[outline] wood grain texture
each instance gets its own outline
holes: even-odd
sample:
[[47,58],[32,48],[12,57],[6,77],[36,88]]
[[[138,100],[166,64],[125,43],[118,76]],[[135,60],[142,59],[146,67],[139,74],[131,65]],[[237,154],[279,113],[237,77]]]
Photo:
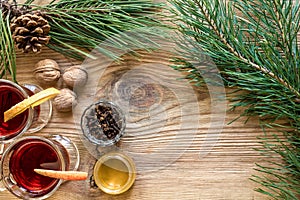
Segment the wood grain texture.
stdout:
[[[211,110],[212,99],[207,88],[197,89],[188,84],[186,80],[177,79],[184,76],[169,67],[170,52],[159,51],[157,52],[141,52],[141,56],[138,60],[128,55],[123,63],[108,63],[104,60],[97,62],[97,65],[90,65],[89,72],[99,78],[94,82],[87,83],[98,86],[87,93],[82,92],[75,113],[60,113],[55,110],[49,124],[36,135],[42,136],[49,134],[61,134],[68,137],[77,144],[81,157],[80,170],[88,172],[90,177],[98,154],[95,147],[84,141],[78,128],[78,117],[91,100],[99,98],[106,98],[117,101],[125,111],[127,120],[126,133],[118,145],[119,149],[129,154],[135,161],[138,171],[137,178],[132,188],[126,193],[115,196],[108,195],[90,185],[90,180],[69,182],[64,183],[54,195],[48,198],[54,200],[68,199],[135,200],[150,200],[154,199],[163,200],[169,199],[194,200],[210,200],[214,199],[227,200],[242,200],[265,199],[253,190],[257,185],[248,178],[257,173],[254,169],[256,161],[262,163],[263,157],[253,149],[261,146],[257,137],[263,135],[259,125],[257,119],[250,119],[246,125],[242,118],[231,124],[227,124],[239,115],[240,111],[227,112],[222,132],[214,135],[211,118],[217,117]],[[65,57],[45,47],[39,55],[17,53],[17,78],[20,83],[36,83],[33,74],[34,65],[41,59],[50,58],[56,60],[62,69],[81,63]],[[17,199],[7,191],[0,192],[0,199]],[[63,88],[64,84],[60,82],[56,87]],[[228,101],[225,107],[229,108]],[[96,92],[94,97],[92,92]],[[127,105],[123,104],[131,102]]]
[[[200,152],[206,142],[211,116],[210,106],[211,102],[207,89],[198,89],[175,84],[181,81],[178,72],[163,74],[170,71],[169,64],[170,53],[159,52],[145,53],[139,60],[130,58],[121,64],[113,63],[107,67],[99,80],[96,97],[112,98],[116,84],[120,87],[124,82],[128,81],[128,77],[143,77],[146,82],[151,78],[159,80],[163,77],[167,80],[171,79],[175,82],[166,86],[163,81],[159,84],[151,83],[154,100],[149,103],[156,102],[158,106],[153,108],[149,115],[149,107],[131,107],[128,117],[128,124],[125,135],[119,144],[119,148],[132,156],[136,163],[138,170],[137,178],[133,187],[127,192],[121,195],[115,196],[106,195],[98,189],[90,187],[90,181],[66,182],[60,188],[50,199],[139,199],[143,200],[154,199],[261,199],[264,198],[252,190],[257,186],[249,179],[254,173],[255,162],[261,161],[262,157],[252,148],[259,147],[257,136],[263,135],[259,125],[255,119],[250,120],[246,125],[242,119],[230,125],[226,124],[238,116],[238,112],[227,112],[224,130],[218,135],[217,140],[206,156],[200,156]],[[37,134],[42,136],[48,134],[58,133],[68,137],[76,143],[80,151],[81,157],[80,170],[88,171],[90,177],[96,159],[94,154],[90,152],[84,144],[72,113],[60,113],[55,110],[48,125]],[[20,83],[31,82],[35,83],[32,72],[35,63],[42,59],[49,58],[55,59],[63,69],[79,62],[67,59],[49,49],[44,49],[38,56],[18,53],[18,79]],[[182,130],[180,126],[180,111],[182,102],[187,111],[183,113],[187,120],[186,125]],[[15,199],[8,191],[0,193],[0,199]],[[176,85],[177,91],[172,90],[172,84]],[[185,98],[178,100],[181,92]],[[176,136],[180,130],[179,136],[180,141]],[[199,110],[192,106],[198,105]],[[104,69],[98,67],[95,71]],[[61,84],[57,87],[66,87]],[[146,69],[150,73],[144,73]]]

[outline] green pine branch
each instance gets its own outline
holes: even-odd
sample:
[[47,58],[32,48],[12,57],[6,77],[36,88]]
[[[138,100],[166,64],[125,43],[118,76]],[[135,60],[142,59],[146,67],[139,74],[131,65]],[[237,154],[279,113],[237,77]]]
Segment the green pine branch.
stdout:
[[[258,170],[267,175],[252,178],[263,186],[258,191],[277,199],[298,199],[300,192],[300,158],[299,154],[300,108],[300,59],[298,35],[300,27],[300,6],[299,1],[285,0],[257,0],[252,2],[245,0],[233,0],[229,1],[217,0],[169,0],[173,7],[171,11],[177,18],[176,23],[180,40],[177,44],[180,48],[179,53],[185,58],[177,61],[175,69],[188,72],[187,78],[199,85],[203,83],[202,75],[196,66],[202,66],[208,57],[212,59],[218,68],[226,86],[237,89],[232,98],[232,109],[243,106],[246,110],[240,115],[249,117],[257,116],[261,119],[262,127],[281,128],[288,128],[290,132],[284,132],[285,138],[280,138],[276,136],[277,144],[276,148],[271,146],[271,140],[263,140],[264,148],[259,150],[263,153],[267,152],[271,155],[277,155],[284,161],[284,165],[274,167],[258,166]],[[279,120],[285,122],[279,124]]]
[[10,21],[8,16],[3,16],[2,14],[2,10],[0,10],[0,61],[0,77],[4,77],[8,78],[10,76],[12,80],[12,81],[16,82],[16,58],[14,42],[12,38],[9,26]]
[[[261,176],[256,175],[251,179],[254,181],[261,184],[265,188],[257,188],[256,191],[257,191],[270,196],[276,199],[299,199],[300,189],[300,181],[299,183],[300,175],[300,162],[299,164],[300,152],[299,150],[300,146],[300,140],[299,135],[296,135],[291,132],[284,132],[285,138],[284,140],[275,134],[268,138],[261,138],[263,148],[257,149],[264,155],[270,157],[274,157],[276,155],[283,159],[284,162],[280,163],[272,161],[268,161],[269,165],[265,166],[257,164],[258,168],[255,170],[265,175]],[[273,143],[270,142],[271,139]]]
[[[118,49],[125,50],[131,44],[137,47],[144,47],[140,40],[138,38],[126,36],[126,40],[120,38],[127,31],[133,31],[139,29],[144,31],[144,38],[148,38],[151,35],[159,35],[163,33],[152,27],[162,27],[164,26],[162,22],[158,20],[158,11],[162,8],[163,4],[155,3],[149,0],[124,0],[120,1],[110,0],[104,0],[100,1],[96,0],[77,0],[73,1],[65,0],[61,0],[61,1],[44,6],[34,8],[46,11],[51,29],[50,33],[51,39],[48,47],[49,47],[68,56],[81,60],[89,56],[89,51],[97,47],[98,51],[110,57],[114,57],[114,53],[108,50],[112,46]],[[109,38],[114,38],[109,47],[98,45]]]

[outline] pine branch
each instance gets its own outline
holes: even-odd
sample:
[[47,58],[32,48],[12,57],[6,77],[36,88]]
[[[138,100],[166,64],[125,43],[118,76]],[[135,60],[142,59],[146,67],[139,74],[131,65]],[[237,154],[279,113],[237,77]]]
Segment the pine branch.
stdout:
[[[14,43],[11,34],[9,26],[10,21],[9,20],[9,15],[7,15],[4,19],[2,13],[2,9],[0,11],[0,48],[1,46],[0,55],[0,77],[8,77],[10,74],[12,81],[16,82],[16,57]],[[2,8],[2,4],[1,3],[1,8]]]
[[163,27],[163,25],[157,18],[157,11],[162,8],[162,4],[157,4],[147,0],[133,0],[119,1],[105,0],[101,1],[95,0],[78,0],[74,1],[62,0],[61,1],[44,6],[34,8],[45,11],[48,17],[51,28],[50,36],[52,38],[48,46],[49,47],[66,55],[77,59],[82,60],[89,55],[88,52],[97,47],[99,51],[110,57],[114,57],[114,53],[107,50],[111,47],[102,47],[98,45],[108,38],[113,38],[115,39],[111,45],[118,49],[127,49],[129,44],[134,44],[138,47],[143,47],[143,44],[134,37],[126,38],[126,41],[118,40],[118,35],[122,35],[126,31],[130,31],[138,29],[143,29],[145,32],[145,38],[152,34],[161,34],[158,29],[154,30],[153,27]]
[[[177,18],[176,24],[180,33],[179,52],[185,59],[173,67],[178,70],[188,72],[187,78],[195,82],[199,86],[203,83],[202,76],[203,71],[196,66],[202,66],[210,56],[217,66],[226,85],[237,89],[232,95],[232,109],[243,106],[246,110],[240,115],[249,117],[257,116],[262,120],[263,126],[274,129],[283,128],[290,130],[283,138],[275,137],[278,143],[276,147],[272,148],[272,140],[265,140],[262,153],[268,152],[268,156],[278,155],[283,161],[284,165],[274,167],[258,166],[261,173],[268,174],[268,178],[260,177],[253,178],[263,186],[258,191],[277,199],[296,199],[300,195],[299,186],[300,181],[299,170],[299,155],[300,107],[299,103],[300,81],[300,56],[297,36],[300,28],[300,8],[298,0],[295,4],[292,0],[258,0],[250,2],[246,0],[234,0],[227,2],[220,0],[170,0],[173,6],[172,11]],[[278,120],[285,123],[278,124]]]
[[[242,20],[247,21],[248,25],[246,26],[251,26],[252,22],[256,24],[255,26],[262,26],[257,30],[261,33],[255,33],[264,36],[262,37],[257,37],[265,42],[270,42],[267,40],[274,39],[279,41],[276,46],[275,53],[281,53],[283,54],[282,58],[287,59],[291,59],[292,66],[297,66],[296,58],[299,57],[299,53],[298,48],[293,48],[293,46],[297,45],[297,35],[299,31],[300,27],[296,25],[300,23],[300,14],[299,3],[294,5],[292,0],[285,1],[279,0],[265,1],[251,2],[244,0],[237,0],[235,5],[236,9],[243,13],[246,18],[239,18]],[[250,64],[257,69],[267,74],[281,83],[295,94],[298,99],[300,94],[299,87],[293,87],[284,77],[282,78],[280,77],[281,73],[271,72],[272,69],[268,69],[262,66],[259,66],[255,63],[250,62]],[[248,21],[250,15],[244,11],[253,9],[254,6],[255,8],[254,16],[250,17],[252,21]],[[298,73],[300,71],[296,68],[294,68],[294,72]],[[262,19],[262,16],[266,17],[266,19]],[[247,63],[247,58],[243,60]],[[261,10],[264,10],[264,13],[261,13]],[[255,17],[258,19],[253,19]],[[266,31],[270,31],[269,33]]]
[[266,188],[257,188],[256,191],[266,194],[273,197],[275,199],[283,199],[287,200],[292,199],[299,199],[300,189],[300,159],[299,161],[300,153],[299,149],[300,145],[300,138],[294,134],[292,136],[291,133],[285,132],[286,137],[287,141],[284,141],[276,135],[273,135],[271,139],[277,143],[270,143],[270,138],[262,138],[263,149],[257,149],[264,155],[271,156],[275,154],[280,156],[286,163],[278,163],[269,161],[269,166],[256,165],[259,167],[256,170],[267,176],[253,176],[252,180],[263,185]]

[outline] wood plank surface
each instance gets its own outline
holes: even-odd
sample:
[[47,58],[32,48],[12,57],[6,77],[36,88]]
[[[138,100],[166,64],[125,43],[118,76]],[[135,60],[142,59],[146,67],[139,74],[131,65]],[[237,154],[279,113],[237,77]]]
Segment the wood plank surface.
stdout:
[[[261,136],[262,132],[256,120],[252,118],[246,125],[242,119],[230,125],[226,124],[238,116],[239,112],[227,112],[223,130],[217,135],[214,147],[207,147],[210,152],[202,156],[201,151],[206,144],[209,132],[211,115],[210,110],[211,99],[206,89],[188,91],[182,86],[178,85],[177,94],[172,93],[169,88],[159,88],[164,92],[160,104],[164,110],[160,119],[152,119],[145,115],[150,111],[137,112],[143,115],[134,115],[129,118],[127,130],[119,145],[120,149],[131,155],[137,164],[138,172],[135,184],[129,191],[121,195],[115,196],[106,195],[98,189],[90,187],[90,180],[64,183],[60,188],[50,199],[142,199],[239,199],[264,199],[258,194],[252,190],[257,186],[249,179],[254,173],[255,162],[259,162],[262,158],[253,148],[260,147],[256,136]],[[53,115],[48,125],[36,135],[42,135],[57,133],[68,137],[77,144],[80,151],[81,159],[80,170],[87,171],[91,174],[96,159],[94,152],[90,153],[89,148],[85,146],[72,113],[60,113],[54,110]],[[118,71],[124,74],[124,69],[131,67],[130,73],[139,76],[139,68],[144,68],[145,63],[152,63],[152,68],[146,69],[156,73],[162,71],[168,72],[172,70],[167,63],[170,55],[159,52],[154,52],[144,55],[143,59],[135,60],[131,59],[127,62],[110,66],[110,68],[99,82],[100,88],[110,88],[105,81],[112,81],[111,75],[113,74],[115,79]],[[25,54],[18,52],[18,79],[20,83],[36,83],[32,73],[35,63],[42,59],[49,58],[56,60],[63,69],[67,67],[79,63],[63,57],[59,54],[48,49],[43,49],[42,53],[37,56]],[[178,127],[180,123],[179,117],[184,117],[189,120],[184,128]],[[6,191],[0,194],[0,199],[15,199]],[[188,98],[184,99],[179,103],[176,95],[180,95],[181,91]],[[180,116],[180,107],[182,103],[189,110]],[[171,73],[169,78],[176,80],[180,75],[176,72],[178,77]],[[100,97],[106,94],[98,90]],[[180,130],[179,137],[176,138],[176,131]],[[198,114],[196,109],[193,105],[199,105]],[[190,99],[195,98],[196,94],[197,103]],[[135,126],[136,121],[143,121]],[[111,90],[105,91],[111,95]],[[155,109],[151,112],[161,111]],[[121,81],[127,81],[126,77]],[[154,113],[152,117],[158,116]],[[62,85],[58,87],[66,87]]]
[[[261,146],[257,137],[263,135],[259,125],[257,119],[250,119],[246,125],[243,118],[231,124],[227,124],[239,115],[240,111],[227,111],[224,116],[225,120],[221,131],[214,131],[213,122],[218,116],[212,109],[212,99],[207,88],[199,89],[192,87],[186,80],[178,79],[184,75],[169,68],[169,61],[172,56],[169,52],[159,51],[153,52],[141,52],[141,56],[138,60],[127,56],[124,63],[112,63],[108,66],[104,64],[97,67],[93,66],[91,71],[95,74],[99,74],[98,82],[88,84],[96,84],[97,88],[93,88],[97,93],[92,97],[84,93],[79,99],[79,103],[75,109],[74,113],[61,113],[54,109],[52,118],[46,127],[36,134],[42,136],[49,134],[60,134],[68,137],[75,142],[79,149],[81,158],[80,170],[89,172],[89,178],[92,174],[92,170],[98,155],[95,151],[95,147],[86,143],[78,126],[78,117],[87,104],[80,98],[89,99],[106,98],[119,101],[126,113],[127,121],[126,133],[118,145],[118,149],[130,155],[134,160],[138,169],[137,178],[132,188],[124,194],[113,196],[105,194],[98,189],[90,186],[90,180],[82,181],[71,181],[64,183],[54,195],[49,198],[54,200],[65,199],[138,200],[168,199],[195,200],[210,200],[214,199],[231,200],[241,200],[264,199],[264,197],[252,190],[258,186],[248,178],[257,173],[254,169],[256,162],[262,163],[263,157],[253,149]],[[56,60],[62,69],[81,63],[67,58],[45,47],[39,55],[17,53],[17,78],[20,83],[36,83],[33,74],[34,65],[40,60],[48,58]],[[128,84],[134,83],[132,87],[146,86],[135,96],[141,101],[133,101],[128,107],[124,105]],[[17,199],[7,191],[0,192],[0,199]],[[66,87],[62,82],[56,86],[60,88]],[[230,108],[227,100],[225,109]],[[143,95],[142,99],[138,95]]]

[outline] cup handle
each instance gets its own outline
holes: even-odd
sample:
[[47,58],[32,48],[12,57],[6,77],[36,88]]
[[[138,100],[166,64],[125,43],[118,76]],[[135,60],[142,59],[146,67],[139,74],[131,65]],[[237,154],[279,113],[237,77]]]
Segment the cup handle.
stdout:
[[60,135],[51,135],[51,139],[56,141],[60,143],[67,151],[69,155],[69,162],[70,160],[69,166],[69,170],[72,171],[77,171],[79,167],[80,161],[80,156],[79,151],[75,143],[71,141],[68,137]]
[[[39,131],[47,125],[52,116],[52,111],[53,109],[52,102],[48,100],[48,101],[45,102],[34,108],[33,109],[34,113],[33,120],[31,125],[27,131],[27,133],[34,133]],[[29,94],[30,97],[32,95],[43,90],[43,88],[35,84],[30,84],[26,83],[21,85],[32,93],[33,94]]]

